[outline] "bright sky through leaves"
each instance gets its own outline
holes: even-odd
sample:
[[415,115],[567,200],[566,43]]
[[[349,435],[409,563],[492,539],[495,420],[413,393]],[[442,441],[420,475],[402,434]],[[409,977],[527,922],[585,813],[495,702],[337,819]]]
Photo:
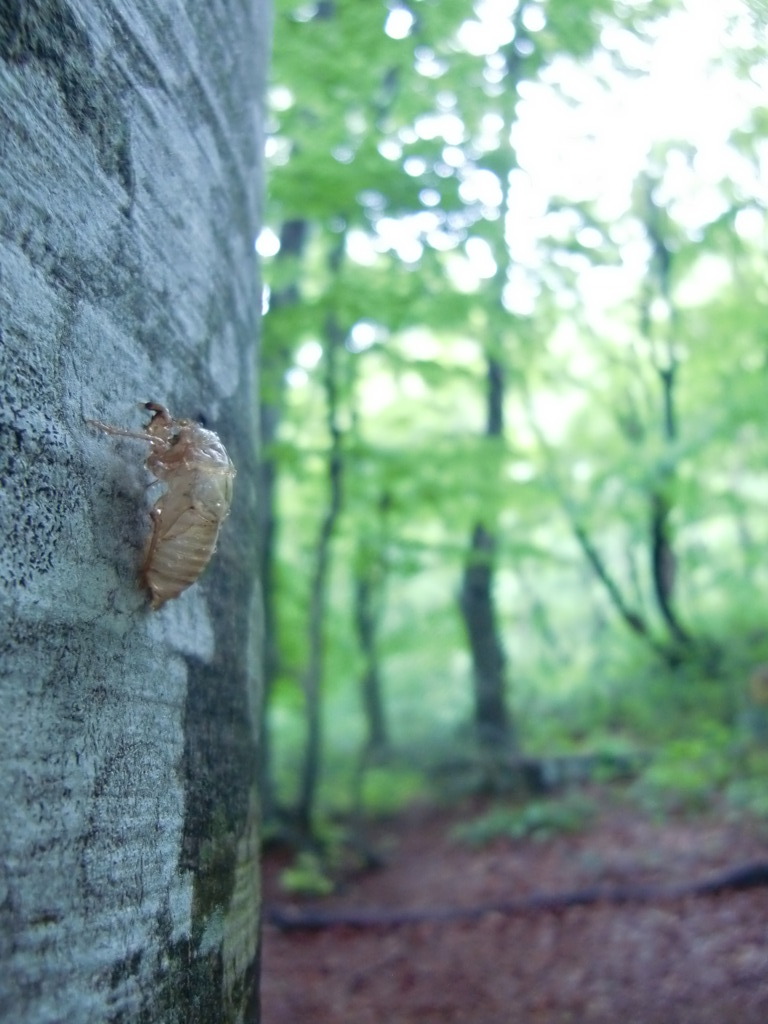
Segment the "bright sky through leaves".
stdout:
[[[747,112],[759,103],[764,82],[743,81],[719,61],[725,42],[749,45],[753,28],[748,8],[736,0],[693,0],[661,22],[652,43],[614,26],[603,31],[604,51],[583,65],[562,57],[545,70],[541,82],[524,84],[512,141],[523,173],[514,172],[510,194],[510,221],[515,224],[514,241],[510,241],[512,261],[523,266],[537,265],[536,242],[553,226],[545,221],[546,206],[552,195],[598,202],[598,212],[610,221],[626,210],[635,181],[655,143],[678,140],[691,145],[698,151],[692,167],[679,162],[668,179],[677,218],[693,231],[723,213],[723,198],[718,186],[722,180],[749,173],[744,162],[736,161],[727,140]],[[462,46],[474,55],[492,55],[507,39],[515,3],[478,3],[478,19],[466,22],[458,34]],[[417,122],[416,131],[423,139],[442,137],[447,143],[444,159],[450,165],[452,148],[461,140],[462,126],[455,113],[436,114]],[[467,203],[482,202],[490,211],[500,206],[500,182],[490,171],[479,171],[463,181],[459,193]],[[413,221],[394,222],[390,219],[383,224],[383,248],[392,248],[407,262],[417,261],[420,251]],[[411,15],[399,9],[391,13],[386,31],[400,39]],[[606,50],[615,52],[634,73],[628,76],[616,71]],[[490,276],[487,261],[471,260],[463,271],[479,265],[478,280]],[[526,27],[533,32],[544,27],[533,7]],[[533,297],[518,296],[517,312],[527,312]],[[586,234],[578,240],[587,247],[599,240]]]
[[[614,25],[603,30],[603,49],[590,61],[578,63],[569,58],[557,58],[536,82],[523,83],[512,139],[520,169],[510,175],[509,219],[516,227],[510,242],[511,262],[522,268],[540,266],[539,239],[569,228],[561,214],[546,214],[547,203],[555,195],[571,201],[596,201],[598,214],[609,222],[618,220],[629,204],[632,187],[656,143],[676,140],[696,150],[692,162],[680,158],[665,174],[668,201],[677,221],[693,232],[723,212],[722,181],[743,178],[746,193],[762,196],[768,205],[768,177],[760,183],[728,145],[728,137],[760,100],[768,83],[768,72],[760,81],[740,79],[722,59],[724,45],[751,45],[755,29],[750,10],[741,0],[691,0],[658,24],[652,43]],[[354,231],[349,237],[349,255],[362,264],[373,263],[377,251],[393,250],[406,264],[419,262],[424,236],[435,249],[454,249],[459,240],[442,229],[439,218],[427,212],[406,218],[382,217],[377,223],[377,239]],[[477,3],[476,18],[464,22],[458,33],[458,43],[470,53],[491,58],[508,39],[515,0]],[[443,160],[447,166],[462,170],[464,127],[458,115],[436,103],[436,113],[419,118],[413,128],[417,137],[444,140]],[[504,183],[488,170],[465,169],[458,193],[467,204],[480,203],[490,219],[501,206]],[[472,241],[472,253],[456,254],[462,265],[454,274],[468,291],[493,274],[489,253]],[[406,8],[392,7],[383,28],[392,39],[405,39],[413,28],[414,18]],[[268,228],[256,244],[262,257],[275,256],[280,243]],[[535,296],[509,288],[511,308],[520,313],[528,312]],[[490,113],[484,128],[487,148],[493,148],[501,126],[498,115]],[[543,15],[532,6],[525,27],[534,34],[544,26]],[[394,139],[381,143],[384,158],[398,161],[402,149]],[[404,172],[417,179],[427,170],[422,160],[405,160]],[[439,194],[425,188],[424,206],[439,209]],[[280,109],[287,105],[286,90],[277,86],[272,99]],[[626,266],[632,269],[643,263],[643,254],[626,253]],[[608,50],[618,55],[631,74],[617,72]],[[586,228],[578,240],[585,247],[599,243]],[[751,222],[745,215],[739,225],[748,234]],[[438,74],[427,60],[424,74]]]
[[[564,310],[583,305],[595,321],[624,295],[630,296],[645,273],[649,254],[647,240],[625,220],[636,182],[660,144],[677,144],[667,155],[657,199],[692,238],[724,212],[729,201],[722,187],[726,181],[768,206],[768,176],[738,154],[728,140],[764,99],[768,69],[746,78],[729,65],[728,47],[753,47],[757,30],[753,11],[741,0],[690,0],[654,26],[646,39],[610,23],[602,30],[602,46],[590,60],[556,57],[536,80],[521,83],[512,138],[517,166],[505,180],[467,160],[465,126],[455,110],[456,98],[440,89],[441,63],[424,54],[416,70],[435,81],[435,110],[379,144],[380,156],[396,163],[403,159],[403,146],[416,139],[442,142],[441,159],[447,173],[458,175],[458,195],[466,205],[479,207],[485,220],[497,219],[507,197],[509,263],[503,301],[509,311],[526,317],[535,311],[542,272],[550,258],[547,239],[573,239],[586,250],[602,245],[601,231],[582,223],[568,203],[590,202],[621,253],[620,267],[585,260],[578,276],[578,298],[566,289],[557,297]],[[393,252],[405,264],[417,265],[425,243],[446,254],[446,270],[457,292],[476,292],[497,270],[492,248],[485,239],[453,230],[442,214],[440,192],[428,186],[419,194],[424,210],[405,216],[382,215],[375,219],[374,233],[351,227],[345,241],[349,258],[360,265],[374,265],[380,253]],[[457,46],[486,60],[490,74],[500,47],[510,42],[516,0],[481,0],[457,32]],[[490,108],[472,142],[476,150],[489,153],[504,143],[502,118]],[[416,24],[409,9],[393,5],[382,27],[393,40],[406,40]],[[761,211],[744,209],[736,225],[746,238],[763,230]],[[260,255],[269,259],[279,251],[279,238],[267,227],[256,244]],[[405,173],[416,181],[430,171],[423,157],[409,156],[401,163]],[[529,5],[524,26],[533,35],[545,28],[544,11]],[[275,110],[286,110],[293,101],[289,90],[278,85],[271,92]],[[282,142],[277,137],[269,149],[276,176],[280,171]],[[700,288],[709,288],[721,272],[712,260]],[[548,209],[554,196],[563,201],[558,210]],[[628,71],[617,71],[616,58]]]

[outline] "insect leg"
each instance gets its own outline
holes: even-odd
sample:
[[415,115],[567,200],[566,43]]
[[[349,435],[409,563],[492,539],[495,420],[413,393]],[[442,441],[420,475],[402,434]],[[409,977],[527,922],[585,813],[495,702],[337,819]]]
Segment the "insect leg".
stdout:
[[140,578],[143,585],[150,591],[151,599],[151,607],[158,608],[157,595],[149,580],[149,575],[153,567],[156,548],[161,535],[161,523],[162,513],[156,504],[150,511],[150,516],[152,523],[152,532],[147,542],[140,572]]
[[136,431],[108,424],[98,420],[92,419],[84,419],[87,424],[109,435],[125,437],[144,441],[150,443],[154,449],[159,449],[163,450],[167,447],[167,443],[163,439],[144,431]]

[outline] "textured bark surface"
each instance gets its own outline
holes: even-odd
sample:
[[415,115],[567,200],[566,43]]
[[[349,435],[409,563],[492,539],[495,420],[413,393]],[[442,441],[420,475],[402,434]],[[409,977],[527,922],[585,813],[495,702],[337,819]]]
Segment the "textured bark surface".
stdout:
[[[261,102],[268,27],[264,0],[218,5],[202,0],[8,0],[0,11],[0,525],[0,712],[2,719],[0,814],[0,1020],[19,1022],[221,1022],[258,1019],[258,815],[256,786],[260,625],[255,546],[256,338],[260,300],[254,245],[260,217]],[[199,583],[158,612],[151,612],[136,579],[148,525],[144,444],[97,434],[83,422],[89,416],[136,429],[142,421],[137,401],[165,402],[176,415],[201,419],[219,433],[238,469],[233,506],[211,566]]]

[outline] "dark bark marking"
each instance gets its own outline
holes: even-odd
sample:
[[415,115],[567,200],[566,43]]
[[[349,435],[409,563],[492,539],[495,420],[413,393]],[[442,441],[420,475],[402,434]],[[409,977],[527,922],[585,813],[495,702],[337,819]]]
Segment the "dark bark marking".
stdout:
[[65,0],[9,0],[0,11],[0,56],[12,64],[36,61],[43,66],[47,75],[55,80],[68,115],[75,128],[90,139],[95,148],[101,169],[111,177],[117,177],[131,201],[134,188],[128,121],[122,109],[122,93],[125,87],[120,70],[108,59],[98,68],[87,32],[80,26]]

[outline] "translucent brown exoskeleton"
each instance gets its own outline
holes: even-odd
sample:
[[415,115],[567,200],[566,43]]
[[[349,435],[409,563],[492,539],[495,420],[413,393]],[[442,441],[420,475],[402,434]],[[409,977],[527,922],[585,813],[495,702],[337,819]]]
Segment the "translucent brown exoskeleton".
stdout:
[[86,422],[109,434],[149,442],[151,449],[145,463],[147,469],[168,486],[150,511],[153,529],[146,548],[141,569],[141,582],[149,590],[151,607],[157,610],[167,601],[178,596],[196,581],[207,565],[215,549],[220,528],[230,509],[235,468],[217,434],[190,420],[173,418],[163,405],[148,401],[143,407],[154,414],[143,431],[133,431],[92,420]]

